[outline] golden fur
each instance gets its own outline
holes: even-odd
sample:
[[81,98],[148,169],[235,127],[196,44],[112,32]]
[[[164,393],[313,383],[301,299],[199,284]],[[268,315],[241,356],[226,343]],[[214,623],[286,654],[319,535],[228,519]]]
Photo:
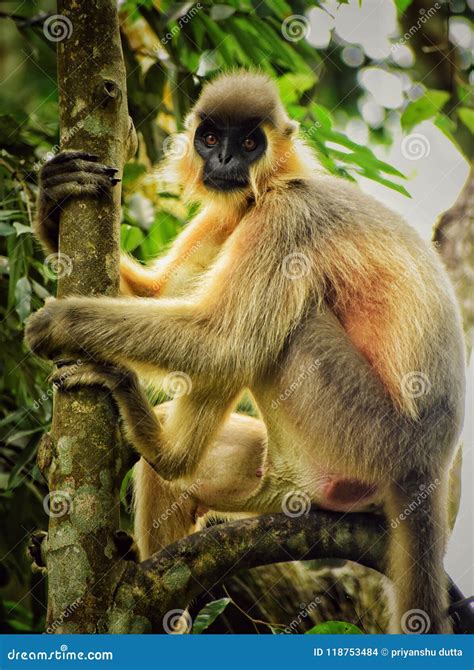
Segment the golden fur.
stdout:
[[[389,564],[396,595],[392,629],[400,632],[404,612],[423,608],[430,620],[430,632],[448,632],[446,581],[442,561],[446,537],[447,477],[462,421],[464,385],[463,340],[458,310],[448,278],[436,254],[403,219],[347,181],[323,173],[279,103],[275,86],[264,75],[245,72],[222,76],[207,86],[188,118],[182,140],[188,151],[167,161],[165,172],[183,185],[185,198],[202,202],[202,210],[177,239],[168,253],[147,269],[123,256],[121,270],[123,291],[139,297],[71,299],[51,303],[30,320],[26,334],[32,348],[46,357],[58,351],[83,351],[146,375],[177,371],[190,379],[190,388],[154,413],[134,380],[113,387],[129,437],[144,458],[135,475],[138,539],[143,557],[197,527],[208,509],[227,514],[280,511],[287,497],[296,493],[321,506],[346,511],[382,506],[392,524]],[[194,131],[200,119],[215,114],[228,119],[232,114],[258,117],[269,142],[265,156],[251,167],[250,186],[234,193],[211,192],[202,183],[202,161],[193,148]],[[240,419],[232,411],[245,388],[252,393],[262,419]],[[350,503],[329,496],[346,482],[348,489],[366,492]],[[83,365],[71,383],[97,383],[100,375]],[[437,481],[435,493],[420,499],[420,490]],[[415,499],[415,506],[401,522],[405,507]],[[165,513],[175,500],[177,513]]]

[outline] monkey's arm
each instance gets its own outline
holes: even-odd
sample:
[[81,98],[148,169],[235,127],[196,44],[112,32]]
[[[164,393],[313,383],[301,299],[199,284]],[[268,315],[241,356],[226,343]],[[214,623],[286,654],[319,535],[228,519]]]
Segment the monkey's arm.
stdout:
[[[25,335],[32,349],[47,358],[62,353],[86,353],[95,358],[133,367],[133,363],[145,363],[172,370],[179,370],[211,380],[212,388],[230,382],[235,392],[278,355],[288,334],[300,318],[310,289],[309,273],[296,279],[285,272],[285,257],[276,252],[288,245],[286,230],[277,226],[266,226],[250,218],[243,221],[225,246],[220,258],[192,301],[174,299],[76,298],[50,302],[29,320]],[[309,261],[309,251],[297,244],[289,248],[290,254],[301,254]],[[278,305],[284,306],[276,313],[274,308]]]
[[147,266],[140,263],[127,254],[121,254],[120,264],[121,286],[121,294],[126,295],[131,295],[143,297],[157,297],[165,292],[173,294],[173,282],[179,274],[181,284],[187,278],[191,278],[196,266],[204,265],[208,262],[208,257],[222,242],[222,238],[228,235],[228,227],[209,210],[204,209],[191,221],[187,225],[174,241],[171,247],[165,254]]

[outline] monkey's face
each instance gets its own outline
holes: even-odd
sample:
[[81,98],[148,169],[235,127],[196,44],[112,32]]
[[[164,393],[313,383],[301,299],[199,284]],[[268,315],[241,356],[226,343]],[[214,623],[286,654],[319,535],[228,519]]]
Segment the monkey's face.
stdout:
[[194,145],[195,149],[204,162],[203,171],[203,181],[205,186],[213,190],[228,192],[244,189],[250,185],[250,166],[264,155],[267,147],[267,140],[264,132],[255,121],[232,125],[207,118],[197,127],[194,138]]

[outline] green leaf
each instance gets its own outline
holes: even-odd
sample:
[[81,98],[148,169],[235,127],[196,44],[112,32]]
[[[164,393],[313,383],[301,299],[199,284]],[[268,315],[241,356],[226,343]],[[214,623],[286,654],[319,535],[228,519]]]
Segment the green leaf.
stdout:
[[[38,441],[36,437],[29,441],[22,451],[20,455],[16,460],[15,464],[12,470],[8,481],[7,488],[9,490],[13,489],[21,483],[23,478],[21,474],[22,470],[35,455],[37,451]],[[39,432],[37,430],[33,432]]]
[[364,169],[356,171],[361,175],[368,178],[381,184],[406,196],[406,197],[411,198],[411,195],[405,187],[381,176],[379,172],[369,169]]
[[11,210],[4,209],[0,210],[0,220],[6,219],[10,219],[17,216],[22,214],[23,213],[19,210]]
[[474,110],[466,107],[460,107],[458,110],[458,115],[463,124],[465,125],[472,134],[474,134]]
[[199,634],[209,627],[224,610],[231,601],[231,598],[223,598],[211,602],[201,609],[201,610],[196,617],[192,629],[192,634]]
[[211,19],[215,21],[219,21],[228,18],[234,14],[236,10],[232,7],[227,5],[221,4],[217,4],[212,6],[210,14]]
[[140,229],[135,226],[131,226],[127,224],[121,224],[121,248],[127,252],[131,252],[139,246],[142,242],[144,238],[144,234]]
[[3,237],[16,234],[15,233],[15,231],[13,227],[7,223],[4,222],[0,222],[0,236],[4,236]]
[[325,107],[317,103],[313,103],[310,109],[312,114],[319,123],[321,127],[328,130],[332,128],[333,122],[333,118],[331,112]]
[[131,479],[133,475],[133,468],[130,468],[125,475],[122,481],[120,489],[120,499],[122,504],[127,511],[129,511],[128,508],[127,494]]
[[18,222],[14,222],[13,225],[16,231],[17,236],[27,233],[33,233],[33,231],[31,227]]
[[403,14],[410,5],[412,4],[413,0],[395,0],[395,4],[399,15]]
[[408,105],[401,117],[401,125],[404,130],[410,130],[416,125],[437,115],[450,98],[450,93],[441,90],[429,89],[422,97]]
[[312,87],[316,82],[316,77],[311,73],[288,73],[278,79],[277,84],[280,94],[284,104],[289,104],[298,101],[303,93]]
[[25,275],[17,281],[15,291],[16,311],[22,323],[24,322],[31,312],[31,295],[32,291],[30,281]]
[[363,631],[356,626],[350,623],[339,621],[329,621],[324,623],[318,624],[307,631],[306,630],[306,634],[363,634]]

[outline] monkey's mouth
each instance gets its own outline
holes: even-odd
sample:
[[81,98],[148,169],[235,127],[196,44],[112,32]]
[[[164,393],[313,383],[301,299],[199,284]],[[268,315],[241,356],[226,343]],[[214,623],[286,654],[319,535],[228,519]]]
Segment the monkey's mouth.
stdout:
[[204,178],[204,185],[213,190],[225,191],[227,192],[235,190],[242,189],[248,186],[248,181],[243,179],[233,178],[228,178],[213,176],[211,177],[209,176]]

